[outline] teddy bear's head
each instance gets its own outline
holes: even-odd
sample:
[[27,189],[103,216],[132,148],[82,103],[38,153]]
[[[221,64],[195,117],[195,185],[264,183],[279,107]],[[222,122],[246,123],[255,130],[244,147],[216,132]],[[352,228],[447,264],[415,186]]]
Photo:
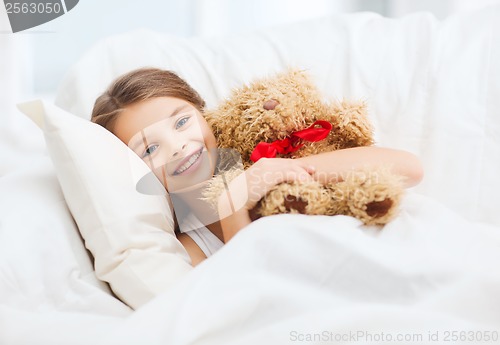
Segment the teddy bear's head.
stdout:
[[285,72],[271,77],[257,80],[249,85],[233,90],[230,96],[215,109],[206,111],[204,115],[215,135],[219,148],[231,148],[237,150],[246,168],[256,160],[252,154],[260,143],[264,151],[277,148],[276,157],[299,157],[321,152],[351,147],[371,145],[373,141],[372,136],[372,128],[366,117],[366,107],[364,102],[326,103],[321,94],[304,71],[290,69]]

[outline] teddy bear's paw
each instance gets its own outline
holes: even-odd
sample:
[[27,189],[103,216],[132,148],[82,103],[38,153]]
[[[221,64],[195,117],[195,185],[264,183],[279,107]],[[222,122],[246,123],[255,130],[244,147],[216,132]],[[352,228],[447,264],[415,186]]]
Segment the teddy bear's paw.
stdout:
[[361,220],[368,225],[382,225],[387,223],[396,216],[399,208],[400,199],[403,193],[403,181],[401,177],[392,173],[387,169],[381,169],[371,170],[367,169],[353,172],[341,182],[330,186],[337,196],[337,203],[344,206],[339,213],[353,216]]
[[330,196],[327,189],[316,181],[305,182],[307,183],[291,182],[281,183],[272,188],[259,203],[259,207],[258,214],[265,216],[284,213],[305,214],[326,214],[330,201]]
[[367,225],[383,225],[387,223],[397,215],[401,192],[391,191],[392,186],[377,186],[374,190],[369,188],[365,189],[361,189],[347,201],[349,210],[349,214],[359,219]]
[[[299,196],[291,195],[282,195],[282,193],[276,193],[275,191],[271,197],[268,193],[268,198],[263,198],[256,207],[249,212],[250,219],[253,221],[263,216],[267,216],[286,213],[289,214],[307,214],[307,207],[309,202],[303,198]],[[276,200],[278,194],[282,201],[278,203],[274,202],[271,202],[271,200]]]
[[394,203],[393,199],[387,198],[381,201],[373,201],[367,204],[366,207],[366,212],[370,217],[379,218],[383,217],[387,214]]
[[307,205],[309,204],[307,200],[305,200],[299,196],[290,195],[286,195],[284,199],[284,206],[287,213],[296,213],[305,214]]

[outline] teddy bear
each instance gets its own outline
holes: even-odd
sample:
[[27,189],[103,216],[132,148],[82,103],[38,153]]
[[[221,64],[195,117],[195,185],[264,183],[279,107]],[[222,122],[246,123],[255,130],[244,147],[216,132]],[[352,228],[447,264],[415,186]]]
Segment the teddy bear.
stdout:
[[[269,77],[257,79],[249,84],[233,90],[229,97],[213,109],[206,110],[204,116],[213,131],[219,149],[229,148],[235,150],[241,157],[241,166],[228,169],[220,169],[208,185],[203,195],[215,207],[218,198],[229,181],[263,157],[297,158],[335,150],[374,145],[373,128],[367,116],[367,104],[363,101],[326,101],[305,70],[289,69]],[[347,215],[357,218],[367,225],[383,225],[390,221],[397,213],[403,190],[402,177],[391,172],[389,167],[368,167],[350,172],[336,181],[322,184],[316,181],[300,182],[284,182],[277,185],[268,192],[249,213],[252,221],[264,216],[286,213],[295,213],[311,215]]]

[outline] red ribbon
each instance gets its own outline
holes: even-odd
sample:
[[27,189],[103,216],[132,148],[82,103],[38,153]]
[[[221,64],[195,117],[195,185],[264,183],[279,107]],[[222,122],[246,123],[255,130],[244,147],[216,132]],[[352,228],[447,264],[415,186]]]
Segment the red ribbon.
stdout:
[[[306,129],[294,132],[286,138],[281,140],[276,140],[271,143],[260,142],[253,151],[250,158],[253,162],[257,162],[261,158],[272,158],[276,157],[277,153],[286,154],[294,152],[301,148],[305,144],[297,144],[298,141],[303,140],[301,141],[316,142],[325,139],[328,135],[332,128],[332,126],[328,121],[318,120]],[[320,126],[319,128],[315,126]]]

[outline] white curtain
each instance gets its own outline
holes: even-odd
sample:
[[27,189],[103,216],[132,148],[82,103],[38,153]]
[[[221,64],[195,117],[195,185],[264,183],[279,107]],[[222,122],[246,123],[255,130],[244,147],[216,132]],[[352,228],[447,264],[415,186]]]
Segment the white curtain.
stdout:
[[265,27],[337,13],[364,11],[372,11],[388,17],[399,17],[417,11],[424,11],[433,13],[439,19],[443,19],[453,13],[477,9],[492,3],[500,3],[500,0],[307,0],[255,0],[251,1],[245,0],[193,0],[193,34],[199,36],[211,36],[245,32]]
[[19,88],[14,66],[15,66],[15,42],[13,38],[13,34],[10,33],[11,30],[7,15],[3,4],[0,4],[0,122],[0,129],[10,125],[10,114],[12,110],[12,104],[11,100],[15,97]]
[[439,18],[443,18],[453,12],[474,9],[499,0],[251,0],[162,0],[125,1],[121,0],[83,0],[66,16],[24,33],[9,34],[10,28],[4,6],[0,2],[0,82],[0,107],[4,107],[8,100],[16,99],[19,94],[30,95],[34,91],[42,97],[53,94],[64,74],[70,67],[92,44],[109,35],[139,28],[146,28],[183,36],[207,36],[224,35],[256,30],[261,28],[338,13],[361,11],[374,11],[386,16],[396,17],[415,11],[430,11]]
[[500,3],[500,0],[382,0],[387,2],[386,9],[387,7],[387,15],[393,17],[397,17],[417,11],[425,11],[432,12],[438,19],[443,19],[451,14],[461,12],[469,11],[478,9],[491,4],[496,4]]
[[245,32],[261,28],[328,15],[333,13],[348,12],[355,10],[357,0],[254,0],[250,1],[246,0],[194,0],[193,4],[195,16],[194,21],[194,35],[201,36],[211,36]]
[[20,150],[25,150],[32,153],[41,150],[39,137],[23,137],[25,126],[33,126],[32,122],[18,112],[16,104],[33,98],[32,86],[33,82],[33,67],[34,57],[31,51],[32,34],[12,33],[4,5],[0,2],[0,176],[9,169],[6,162],[13,163],[26,158],[19,154]]
[[22,97],[29,97],[32,93],[32,72],[33,58],[30,49],[31,35],[19,33],[13,34],[8,19],[4,6],[0,3],[0,120],[1,118],[0,128],[10,125],[11,119],[10,115],[15,108],[15,104],[20,101]]

